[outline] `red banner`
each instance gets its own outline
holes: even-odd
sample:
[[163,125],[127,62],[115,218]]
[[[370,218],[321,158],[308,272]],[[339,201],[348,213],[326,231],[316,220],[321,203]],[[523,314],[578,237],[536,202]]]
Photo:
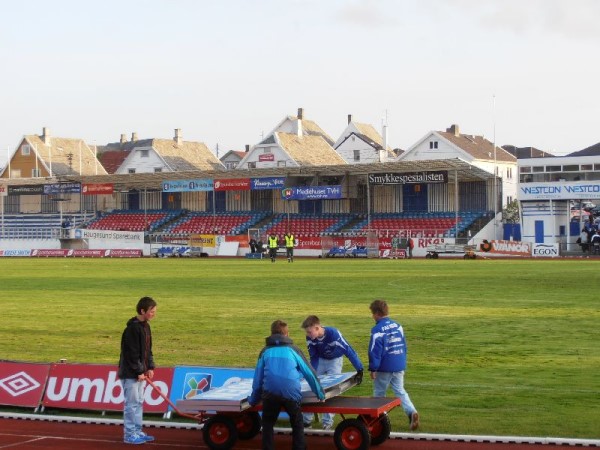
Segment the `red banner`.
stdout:
[[5,405],[24,407],[36,407],[40,404],[47,378],[50,368],[50,364],[37,364],[13,362],[4,361],[0,363],[0,404]]
[[244,178],[242,179],[228,179],[214,180],[214,191],[237,191],[250,190],[250,178]]
[[31,253],[32,258],[33,257],[64,257],[68,256],[69,250],[67,249],[34,249]]
[[259,162],[270,161],[275,161],[274,154],[270,153],[267,154],[261,154],[258,156],[258,160]]
[[128,249],[110,249],[112,250],[107,250],[108,254],[108,256],[113,257],[127,258],[128,257],[141,257],[142,255],[142,250]]
[[[43,406],[59,408],[116,411],[123,409],[123,391],[121,382],[117,377],[117,366],[104,365],[63,364],[53,364],[51,367],[46,390],[43,401]],[[165,413],[168,408],[168,404],[150,385],[146,385],[144,392],[144,412]],[[152,382],[168,397],[173,375],[173,368],[157,368]]]
[[111,183],[95,184],[87,183],[83,183],[82,186],[82,195],[93,195],[112,194],[114,191],[114,185]]

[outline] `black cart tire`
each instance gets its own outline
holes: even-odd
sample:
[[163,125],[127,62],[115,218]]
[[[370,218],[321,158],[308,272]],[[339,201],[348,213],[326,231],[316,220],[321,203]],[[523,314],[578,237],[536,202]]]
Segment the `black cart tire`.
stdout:
[[240,440],[248,440],[254,438],[260,432],[262,424],[260,414],[256,411],[252,411],[247,413],[241,414],[236,420],[237,435]]
[[[391,432],[391,422],[389,417],[386,413],[382,413],[378,418],[376,422],[371,426],[370,430],[370,441],[372,446],[376,446],[381,444],[388,440]],[[369,418],[360,416],[365,423],[369,423]]]
[[219,415],[212,417],[205,422],[202,430],[204,442],[211,450],[228,450],[234,447],[237,440],[237,432],[236,425],[233,419],[230,417],[222,415]]
[[368,450],[371,443],[371,437],[367,427],[363,421],[359,419],[345,419],[335,428],[334,437],[334,442],[338,450]]

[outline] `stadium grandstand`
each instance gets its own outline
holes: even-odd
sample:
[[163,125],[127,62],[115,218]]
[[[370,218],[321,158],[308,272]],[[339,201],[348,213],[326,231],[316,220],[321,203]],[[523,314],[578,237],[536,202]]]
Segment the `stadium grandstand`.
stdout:
[[[142,232],[146,234],[146,242],[179,240],[184,242],[193,235],[211,234],[246,241],[251,231],[261,237],[270,233],[281,235],[290,229],[300,241],[315,243],[321,236],[356,236],[375,231],[378,237],[405,236],[466,240],[487,228],[486,240],[502,195],[496,187],[497,204],[494,208],[494,176],[460,159],[422,161],[398,161],[359,165],[340,165],[175,172],[87,175],[73,175],[39,179],[34,178],[2,179],[8,195],[3,196],[2,239],[26,239],[35,236],[34,230],[38,230],[37,238],[51,240],[59,234],[65,218],[70,220],[69,228]],[[203,190],[165,189],[182,181],[209,181],[211,187]],[[294,194],[311,191],[336,191],[334,196],[320,198],[286,197],[286,190]],[[250,182],[255,179],[280,182],[278,187],[253,189]],[[398,182],[397,176],[421,182]],[[427,174],[434,174],[440,178],[429,183]],[[94,191],[96,186],[103,186],[108,192]]]

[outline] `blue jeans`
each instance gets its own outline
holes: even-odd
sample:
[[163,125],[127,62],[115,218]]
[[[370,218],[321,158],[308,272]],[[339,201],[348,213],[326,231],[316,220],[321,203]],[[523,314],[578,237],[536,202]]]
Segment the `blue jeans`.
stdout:
[[142,429],[143,415],[143,402],[145,382],[140,382],[136,379],[123,379],[122,382],[124,397],[124,412],[123,416],[124,424],[124,438],[126,439],[141,433]]
[[[339,357],[334,359],[329,360],[327,359],[319,358],[318,366],[316,370],[317,375],[336,375],[342,373],[343,361],[343,357]],[[328,425],[333,425],[334,417],[336,415],[329,413],[323,413],[321,416],[322,424],[323,426]],[[305,423],[312,423],[314,417],[314,413],[304,413],[303,415]]]
[[388,388],[390,385],[396,397],[401,399],[401,405],[405,413],[410,417],[416,410],[408,394],[404,388],[404,371],[398,372],[376,372],[376,377],[373,381],[374,393],[374,397],[385,397]]

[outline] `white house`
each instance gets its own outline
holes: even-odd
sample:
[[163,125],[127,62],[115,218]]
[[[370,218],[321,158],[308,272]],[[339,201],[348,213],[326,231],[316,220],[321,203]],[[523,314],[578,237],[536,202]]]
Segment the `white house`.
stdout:
[[125,144],[128,152],[124,160],[114,173],[119,174],[173,172],[199,170],[219,170],[225,168],[222,164],[204,143],[199,142],[183,141],[180,129],[175,129],[174,139],[154,139],[138,140],[135,134],[136,140]]
[[382,132],[383,136],[377,132],[372,125],[357,122],[352,119],[352,115],[348,115],[348,124],[338,139],[333,146],[343,159],[349,164],[365,164],[391,161],[396,159],[396,154],[387,146],[387,126],[383,126]]
[[333,165],[345,164],[345,160],[332,148],[333,140],[315,122],[304,119],[302,108],[298,108],[298,116],[287,116],[259,143],[250,149],[236,167],[241,169],[310,166]]
[[[493,177],[487,184],[486,191],[488,210],[499,212],[510,202],[516,199],[517,187],[517,160],[515,156],[481,136],[460,133],[459,125],[453,125],[445,131],[431,131],[413,145],[404,153],[400,155],[399,160],[423,160],[459,158],[498,177],[497,187],[495,189]],[[494,207],[494,192],[498,201]]]

